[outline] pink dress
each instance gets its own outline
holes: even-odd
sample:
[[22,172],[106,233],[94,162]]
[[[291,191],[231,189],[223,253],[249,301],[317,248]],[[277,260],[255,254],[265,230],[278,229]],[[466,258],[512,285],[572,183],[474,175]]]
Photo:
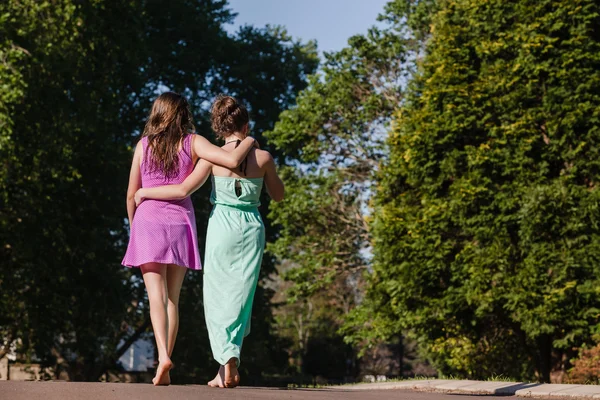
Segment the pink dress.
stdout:
[[[196,270],[202,269],[198,249],[195,215],[191,199],[188,197],[182,200],[163,201],[159,200],[144,200],[136,210],[130,231],[130,238],[127,250],[122,264],[129,267],[135,267],[152,262],[164,264],[174,264]],[[151,171],[143,157],[141,168],[142,187],[146,188],[170,184],[181,184],[194,168],[191,149],[192,135],[188,134],[184,138],[182,148],[179,152],[179,169],[177,175],[169,180],[159,171]],[[148,137],[142,137],[142,145],[145,156],[148,143]]]

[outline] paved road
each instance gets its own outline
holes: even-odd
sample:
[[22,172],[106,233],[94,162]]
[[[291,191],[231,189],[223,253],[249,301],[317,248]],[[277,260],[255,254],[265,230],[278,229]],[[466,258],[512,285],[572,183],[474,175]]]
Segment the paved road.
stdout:
[[513,397],[448,395],[436,393],[429,393],[400,390],[374,390],[366,391],[358,390],[350,391],[338,389],[290,389],[243,387],[232,389],[216,389],[205,386],[193,385],[161,387],[154,387],[149,384],[101,383],[43,382],[0,381],[0,400],[73,400],[77,399],[90,400],[110,400],[114,399],[143,400],[175,399],[180,400],[217,399],[228,399],[251,400],[257,399],[308,400],[316,399],[331,400],[341,399],[346,400],[465,400],[503,400],[516,399]]

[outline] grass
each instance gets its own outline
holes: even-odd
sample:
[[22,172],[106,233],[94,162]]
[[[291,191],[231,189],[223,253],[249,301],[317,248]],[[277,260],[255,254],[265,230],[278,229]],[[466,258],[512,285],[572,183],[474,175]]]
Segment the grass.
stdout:
[[[506,382],[518,382],[518,381],[514,379],[509,377],[502,374],[498,374],[500,375],[493,375],[485,380],[487,381]],[[525,383],[531,383],[529,382],[522,382]]]

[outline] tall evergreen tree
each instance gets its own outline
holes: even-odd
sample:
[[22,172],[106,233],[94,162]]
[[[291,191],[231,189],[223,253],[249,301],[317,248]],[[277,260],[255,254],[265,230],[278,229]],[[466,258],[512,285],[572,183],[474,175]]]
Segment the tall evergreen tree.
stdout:
[[388,141],[391,155],[379,173],[373,224],[375,262],[366,299],[351,321],[356,340],[388,336],[407,328],[442,373],[482,379],[496,373],[518,379],[549,381],[551,370],[565,368],[574,348],[589,340],[591,333],[598,329],[600,244],[600,189],[600,5],[594,0],[525,0],[520,2],[464,0],[443,0],[432,19],[431,33],[418,74],[411,84],[406,102],[398,111]]

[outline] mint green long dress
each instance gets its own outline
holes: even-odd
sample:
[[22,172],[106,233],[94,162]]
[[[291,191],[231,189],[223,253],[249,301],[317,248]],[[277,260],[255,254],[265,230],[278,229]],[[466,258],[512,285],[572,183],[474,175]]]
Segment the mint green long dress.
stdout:
[[[265,228],[258,209],[260,203],[259,198],[263,183],[263,178],[233,178],[212,176],[212,186],[211,201],[213,208],[209,217],[206,244],[203,283],[203,291],[205,315],[213,357],[223,366],[233,357],[237,358],[239,364],[243,339],[250,333],[250,322],[253,300],[258,280],[265,244]],[[236,183],[239,189],[236,194]]]

